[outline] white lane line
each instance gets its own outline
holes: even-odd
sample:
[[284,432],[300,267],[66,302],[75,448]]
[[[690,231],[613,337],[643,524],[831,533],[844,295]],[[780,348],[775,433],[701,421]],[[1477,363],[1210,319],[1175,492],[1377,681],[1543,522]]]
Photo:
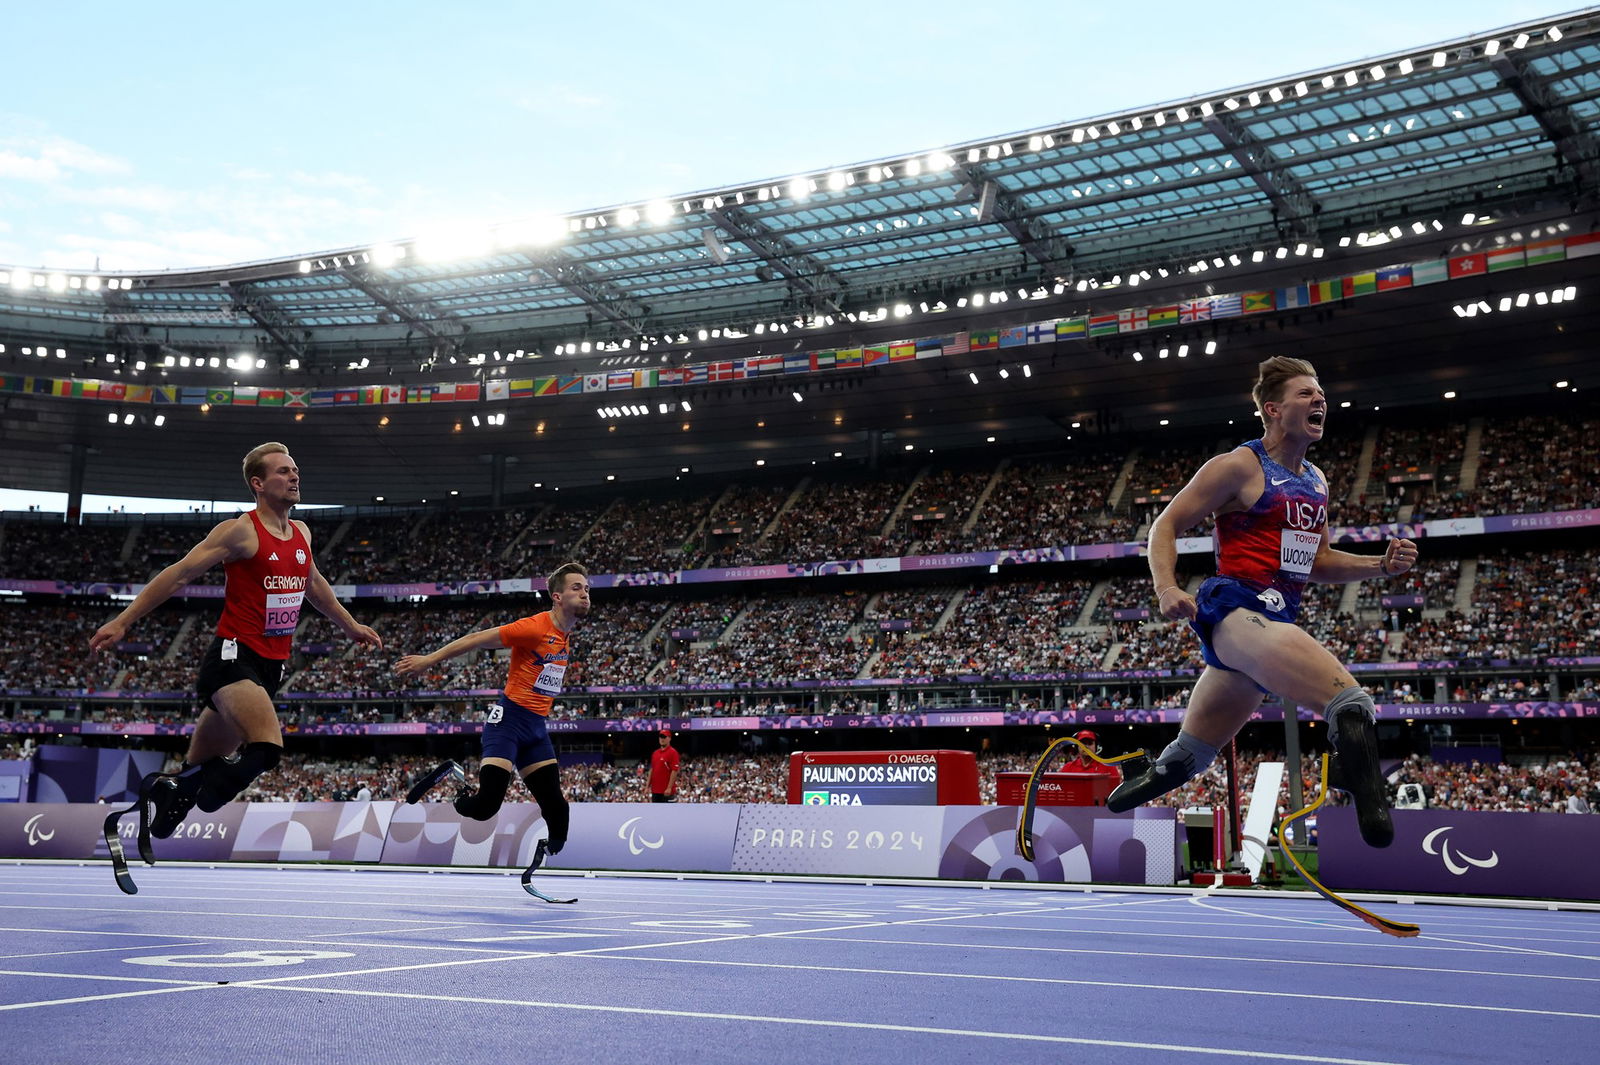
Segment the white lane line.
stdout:
[[113,947],[89,948],[70,950],[0,955],[0,961],[7,961],[25,958],[36,958],[123,951],[138,949],[160,949],[191,946],[193,942],[187,941],[131,945],[125,944]]
[[[161,946],[193,946],[206,943],[332,946],[351,946],[371,949],[458,952],[480,954],[495,948],[471,948],[434,944],[414,944],[358,942],[354,943],[322,938],[299,938],[280,936],[242,936],[228,933],[212,934],[195,934],[173,933],[185,941]],[[146,938],[153,934],[147,933],[74,929],[14,929],[0,928],[0,931],[34,931],[59,934]],[[658,947],[667,946],[694,945],[698,941],[692,940],[687,942],[653,942],[645,945]],[[130,944],[119,947],[101,949],[109,951],[120,950],[124,951],[143,950],[147,944]],[[504,955],[523,954],[524,950],[505,950]]]
[[[1338,1001],[1370,1005],[1390,1005],[1584,1019],[1600,1019],[1600,1013],[1520,1008],[1503,1006],[1330,994],[1326,992],[1310,993],[1255,989],[1202,987],[1185,984],[1171,985],[1136,982],[990,974],[737,961],[708,959],[650,958],[627,957],[614,960],[633,962],[664,962],[678,964],[844,973],[870,976],[879,975],[1035,984],[1232,996]],[[606,961],[604,952],[589,952],[588,957]]]
[[124,976],[108,974],[88,974],[0,969],[0,976],[14,976],[47,979],[75,980],[170,985],[185,987],[200,986],[214,986],[216,982],[212,980],[201,981],[190,979]]
[[6,1004],[0,1004],[0,1011],[10,1011],[40,1007],[68,1005],[156,995],[189,992],[208,989],[216,990],[216,984],[191,984],[187,986],[155,988],[135,991],[84,996],[69,998]]
[[[1105,949],[887,939],[819,935],[815,936],[786,936],[782,938],[904,947],[946,948],[959,951],[1008,951],[1108,957],[1169,959],[1175,962],[1210,961],[1234,964],[1302,966],[1341,969],[1371,969],[1384,972],[1438,974],[1531,979],[1600,984],[1600,976],[1585,976],[1475,969],[1449,969],[1431,965],[1412,965],[1236,955],[1176,954],[1166,951],[1130,951]],[[681,944],[658,944],[664,950]]]
[[1020,1033],[764,1015],[758,1015],[481,997],[248,984],[251,989],[431,1001],[567,1010],[655,1017],[671,1017],[736,1022],[963,1037],[997,1040],[1161,1051],[1273,1061],[1303,1062],[1321,1065],[1404,1065],[1396,1062],[1246,1050],[1242,1049]]

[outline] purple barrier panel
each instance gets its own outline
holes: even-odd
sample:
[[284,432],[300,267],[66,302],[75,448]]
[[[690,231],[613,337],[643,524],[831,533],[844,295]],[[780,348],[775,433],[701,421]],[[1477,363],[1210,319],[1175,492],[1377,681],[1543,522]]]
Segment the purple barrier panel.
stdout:
[[626,803],[581,803],[572,805],[572,824],[567,846],[549,864],[558,868],[727,872],[732,870],[734,839],[742,807],[729,803],[678,804]]
[[249,805],[240,824],[232,853],[233,859],[260,861],[340,861],[375,862],[380,859],[396,803],[391,801],[351,802],[259,803]]
[[0,802],[11,803],[21,802],[27,800],[33,766],[31,758],[24,760],[0,760]]
[[548,834],[536,803],[505,803],[494,819],[484,822],[461,818],[448,802],[395,806],[379,862],[410,865],[520,867],[529,863],[536,840]]
[[[153,849],[157,860],[204,861],[226,861],[233,856],[240,824],[251,804],[233,801],[212,814],[193,808],[168,839],[153,839]],[[119,833],[130,861],[137,864],[135,847],[138,815],[130,814],[119,821]],[[94,857],[109,859],[102,836],[96,839]],[[99,805],[102,819],[108,807]]]
[[1554,813],[1437,811],[1394,811],[1395,841],[1382,851],[1367,847],[1360,840],[1352,807],[1319,811],[1319,867],[1321,880],[1332,889],[1437,893],[1494,896],[1600,899],[1600,817]]
[[1036,810],[1034,829],[1035,861],[1029,862],[1016,852],[1015,840],[1020,809],[1012,806],[993,807],[947,807],[938,876],[949,879],[1175,884],[1180,866],[1176,810],[1164,807],[1142,808],[1126,814],[1113,814],[1101,808],[1041,807]]
[[944,808],[916,806],[844,807],[766,804],[741,806],[732,858],[733,872],[875,876],[937,877],[944,815]]
[[103,853],[104,847],[101,829],[104,819],[113,807],[105,804],[39,803],[8,803],[0,806],[0,856],[12,858],[86,859],[95,856],[97,848]]
[[160,771],[164,758],[160,752],[110,748],[70,747],[46,744],[40,746],[36,757],[32,799],[39,802],[71,802],[94,803],[102,798],[111,803],[130,803],[137,797],[140,782],[146,773]]

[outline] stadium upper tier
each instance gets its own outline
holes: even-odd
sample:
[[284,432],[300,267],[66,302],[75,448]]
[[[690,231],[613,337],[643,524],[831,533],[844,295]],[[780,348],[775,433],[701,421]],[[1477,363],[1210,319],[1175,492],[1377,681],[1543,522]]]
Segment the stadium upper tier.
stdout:
[[[886,449],[1066,439],[1072,421],[1099,431],[1227,422],[1255,360],[1290,348],[1384,405],[1425,403],[1453,384],[1499,395],[1543,391],[1557,379],[1584,378],[1592,300],[1523,308],[1516,299],[1584,289],[1600,265],[1600,238],[1591,239],[1600,155],[1592,128],[1600,100],[1600,13],[1588,11],[1109,115],[871,162],[513,226],[444,249],[413,241],[206,270],[94,276],[0,267],[0,372],[10,446],[27,455],[17,487],[161,494],[160,481],[191,456],[275,438],[339,468],[320,471],[331,501],[442,495],[451,488],[512,493],[537,479],[589,485],[695,469],[803,466],[837,452],[859,461]],[[224,498],[222,472],[191,467],[186,478],[200,497]],[[339,416],[283,410],[325,401]],[[228,411],[195,409],[215,391]]]

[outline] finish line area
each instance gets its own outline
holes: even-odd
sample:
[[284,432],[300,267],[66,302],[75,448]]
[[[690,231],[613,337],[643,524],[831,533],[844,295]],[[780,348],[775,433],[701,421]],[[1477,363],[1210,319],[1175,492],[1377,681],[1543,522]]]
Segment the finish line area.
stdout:
[[1428,905],[1422,938],[1381,937],[1318,898],[1064,888],[1021,890],[965,885],[539,874],[552,894],[579,897],[576,906],[551,906],[523,894],[514,873],[292,866],[163,864],[142,870],[140,895],[119,894],[105,862],[78,864],[0,863],[0,998],[8,1063],[112,1060],[118,1064],[431,1060],[463,1053],[585,1065],[598,1058],[662,1061],[1096,1062],[1263,1061],[1432,1064],[1574,1061],[1600,1020],[1600,912]]

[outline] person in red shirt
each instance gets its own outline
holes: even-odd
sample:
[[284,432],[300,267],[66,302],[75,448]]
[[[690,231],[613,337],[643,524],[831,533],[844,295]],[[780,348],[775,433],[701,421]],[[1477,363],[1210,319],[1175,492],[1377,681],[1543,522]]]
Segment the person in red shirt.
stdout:
[[[1081,773],[1093,773],[1120,778],[1120,770],[1114,765],[1107,765],[1096,761],[1080,752],[1077,757],[1065,763],[1059,771]],[[1075,738],[1097,753],[1099,745],[1096,733],[1090,730],[1083,730],[1075,734]]]
[[365,646],[382,649],[382,638],[371,628],[354,620],[315,566],[307,524],[289,515],[301,498],[300,471],[284,444],[270,441],[253,448],[243,459],[243,476],[256,501],[255,509],[219,524],[181,559],[158,573],[118,616],[99,628],[89,639],[91,653],[112,648],[125,639],[132,624],[219,563],[227,574],[223,611],[199,672],[196,691],[203,705],[182,769],[176,774],[151,774],[141,787],[141,800],[154,804],[150,835],[169,838],[195,804],[207,813],[219,809],[280,761],[284,741],[273,701],[283,677],[302,603],[307,602],[335,623],[349,638]]
[[[463,636],[428,654],[403,656],[394,667],[399,676],[413,674],[470,651],[509,647],[512,653],[502,700],[489,706],[482,737],[482,755],[477,789],[464,789],[453,802],[460,816],[482,821],[492,819],[502,806],[515,771],[539,805],[548,829],[548,838],[539,841],[529,873],[539,866],[546,855],[559,854],[567,839],[571,810],[562,792],[555,750],[545,722],[562,687],[568,662],[568,635],[590,612],[590,588],[585,567],[568,561],[551,574],[547,582],[552,609],[505,625],[489,627]],[[464,772],[457,762],[448,759],[412,784],[405,801],[413,805],[445,779],[464,782]]]
[[671,745],[672,733],[670,729],[664,728],[659,731],[659,748],[652,752],[649,785],[652,802],[662,803],[675,801],[677,792],[677,777],[680,764],[680,753]]

